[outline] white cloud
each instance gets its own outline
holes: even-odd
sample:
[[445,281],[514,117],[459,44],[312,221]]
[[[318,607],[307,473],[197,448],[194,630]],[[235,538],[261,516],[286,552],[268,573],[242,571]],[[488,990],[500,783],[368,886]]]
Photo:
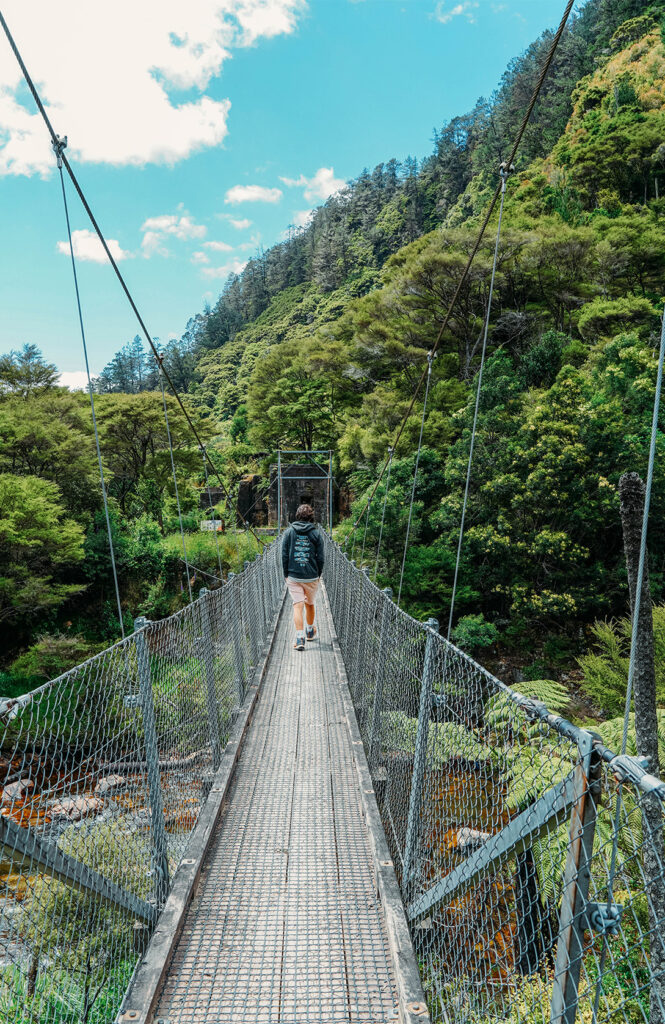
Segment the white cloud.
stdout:
[[[72,231],[72,244],[75,256],[82,261],[87,261],[101,263],[108,263],[108,258],[97,236],[93,231],[86,229],[80,229]],[[131,257],[131,252],[122,249],[117,239],[107,239],[107,245],[116,262]],[[70,255],[69,241],[58,241],[56,250],[66,256]]]
[[245,230],[252,226],[252,221],[246,218],[242,219],[236,219],[229,217],[229,221],[233,227],[237,230]]
[[144,233],[141,245],[144,255],[148,257],[156,253],[163,255],[168,255],[168,250],[164,244],[165,239],[172,238],[183,241],[183,240],[203,238],[207,230],[204,225],[196,224],[185,210],[180,214],[167,214],[148,218],[142,225],[140,230]]
[[87,375],[85,371],[70,371],[61,373],[58,379],[58,384],[71,390],[87,390],[88,384]]
[[235,185],[226,191],[225,203],[235,205],[245,202],[259,202],[276,203],[282,198],[283,192],[278,188],[271,188],[258,185]]
[[[3,11],[38,87],[56,130],[69,135],[71,154],[79,161],[118,164],[173,163],[200,149],[220,144],[226,135],[230,99],[213,99],[204,93],[235,48],[251,46],[261,39],[294,32],[298,16],[306,7],[306,0],[191,0],[186,4],[170,0],[116,0],[112,5],[73,0],[38,4],[39,31],[35,32],[35,6],[22,0],[6,0]],[[55,163],[45,127],[23,85],[20,70],[3,37],[0,43],[0,174],[48,174]],[[194,95],[174,98],[174,89],[194,91]]]
[[292,220],[293,225],[297,227],[305,227],[309,222],[313,212],[310,208],[306,210],[300,210],[294,212]]
[[202,264],[206,264],[210,262],[208,255],[202,251],[194,251],[191,256],[191,262],[196,265]]
[[213,251],[225,252],[229,252],[233,251],[233,247],[227,243],[220,241],[209,241],[203,243],[204,247],[209,249]]
[[334,168],[320,167],[312,178],[307,178],[303,173],[296,179],[281,177],[280,180],[289,187],[304,187],[304,198],[313,203],[316,199],[325,200],[346,186],[346,181],[334,177]]
[[453,18],[463,15],[470,23],[475,23],[476,18],[474,12],[479,6],[477,0],[463,0],[449,8],[443,0],[439,0],[434,11],[434,16],[440,23],[445,24],[449,23]]
[[233,259],[226,264],[220,267],[203,267],[202,274],[208,278],[224,278],[232,274],[240,274],[247,264],[247,262],[240,259]]

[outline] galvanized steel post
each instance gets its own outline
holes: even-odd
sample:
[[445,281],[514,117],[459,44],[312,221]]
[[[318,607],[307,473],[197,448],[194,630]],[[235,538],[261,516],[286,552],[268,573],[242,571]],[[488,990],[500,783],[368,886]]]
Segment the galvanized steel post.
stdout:
[[254,561],[256,581],[258,621],[260,626],[260,633],[258,645],[260,652],[263,640],[267,633],[267,627],[266,610],[264,586],[264,575],[261,555],[257,554]]
[[278,459],[277,482],[277,536],[281,536],[281,449],[277,454]]
[[[360,583],[361,589],[360,618],[358,625],[357,654],[356,659],[357,667],[356,700],[359,704],[358,711],[361,728],[366,720],[365,700],[369,681],[366,653],[368,634],[368,614],[370,610],[367,589],[371,584],[368,568],[363,567],[361,571],[364,578]],[[370,602],[373,611],[374,602]]]
[[165,826],[164,805],[159,766],[159,755],[150,665],[146,641],[143,630],[150,622],[141,616],[134,621],[134,628],[137,633],[135,638],[140,699],[144,730],[144,738],[151,819],[152,853],[152,862],[155,884],[155,896],[158,907],[162,907],[167,898],[169,885],[168,848]]
[[[244,631],[244,626],[242,618],[242,609],[239,615],[235,614],[233,619],[229,619],[231,626],[233,637],[234,661],[236,688],[237,707],[239,708],[243,703],[244,695],[245,673],[244,668],[244,658],[240,636],[240,631]],[[227,586],[237,577],[235,573],[229,572]]]
[[[345,606],[343,640],[340,638],[345,664],[351,685],[352,685],[352,679],[353,667],[351,661],[351,649],[350,632],[353,619],[354,589],[352,585],[348,594]],[[349,564],[352,570],[355,569],[355,561],[350,560]],[[352,571],[348,574],[353,582],[353,573]]]
[[370,728],[369,754],[368,758],[370,770],[374,771],[380,754],[381,734],[381,719],[383,699],[383,689],[386,657],[388,645],[388,633],[392,609],[393,593],[392,589],[388,587],[383,590],[384,598],[379,637],[379,648],[378,652],[374,685],[374,696]]
[[333,479],[332,456],[332,450],[329,453],[329,505],[328,509],[329,519],[329,533],[332,538],[333,522]]
[[594,736],[582,730],[578,739],[579,760],[575,770],[576,801],[572,807],[569,844],[564,872],[551,1006],[551,1024],[574,1024],[577,1014],[579,981],[585,947],[584,932],[588,928],[587,909],[598,801],[600,796],[600,756],[594,748]]
[[213,638],[208,605],[210,598],[210,591],[206,588],[200,588],[200,605],[199,603],[202,630],[201,643],[204,668],[207,711],[213,764],[215,769],[219,766],[221,759],[222,747],[220,739],[218,706],[215,685],[213,646]]
[[403,892],[408,892],[414,880],[417,848],[420,836],[420,820],[422,801],[422,794],[427,754],[429,727],[432,705],[432,700],[435,665],[435,652],[438,636],[439,622],[431,617],[426,623],[427,631],[421,686],[417,729],[405,845],[403,876]]
[[242,588],[248,597],[249,611],[246,625],[250,647],[251,665],[256,666],[258,659],[258,646],[256,632],[256,625],[258,613],[257,603],[256,582],[254,575],[251,571],[251,562],[245,559],[244,566],[244,572],[249,585]]

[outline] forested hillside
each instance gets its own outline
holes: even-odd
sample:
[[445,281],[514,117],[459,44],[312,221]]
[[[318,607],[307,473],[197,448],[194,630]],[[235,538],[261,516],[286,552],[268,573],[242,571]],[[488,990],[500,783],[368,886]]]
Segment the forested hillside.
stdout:
[[[457,607],[457,640],[489,657],[510,659],[529,677],[570,672],[592,639],[595,619],[625,614],[627,601],[616,484],[625,470],[644,472],[655,377],[657,337],[665,287],[665,2],[589,0],[567,30],[510,178],[490,325],[490,354],[485,370]],[[165,363],[215,450],[229,485],[248,469],[265,475],[276,447],[333,447],[336,474],[361,508],[415,387],[477,234],[479,217],[496,185],[499,164],[508,154],[552,35],[547,33],[509,66],[496,94],[438,130],[433,154],[423,160],[389,161],[365,172],[316,210],[308,226],[251,260],[241,275],[231,278],[214,307],[193,316],[183,339],[166,347]],[[62,662],[114,634],[113,599],[87,399],[54,386],[55,372],[31,350],[4,359],[0,368],[0,621],[11,644],[12,682],[55,670],[46,655],[56,647]],[[103,456],[108,471],[126,616],[164,614],[179,603],[182,577],[169,458],[154,366],[138,339],[123,348],[96,381]],[[451,589],[494,239],[491,224],[434,362],[403,595],[408,611],[445,620]],[[416,403],[393,463],[378,577],[383,586],[399,577],[422,404]],[[197,532],[202,468],[174,402],[171,424],[194,563],[209,572],[217,565],[214,546]],[[650,540],[655,597],[662,599],[665,481],[659,459]],[[365,558],[373,568],[385,487],[380,485],[370,513]],[[226,534],[222,540],[225,568],[239,557]],[[6,520],[2,507],[20,509]]]

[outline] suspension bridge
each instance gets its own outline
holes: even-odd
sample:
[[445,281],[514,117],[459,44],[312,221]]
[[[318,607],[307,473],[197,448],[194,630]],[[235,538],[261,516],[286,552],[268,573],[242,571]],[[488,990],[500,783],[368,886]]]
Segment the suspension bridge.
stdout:
[[[14,1024],[38,1017],[41,1021],[187,1022],[334,1022],[536,1020],[647,1020],[663,1004],[662,927],[644,875],[643,848],[662,856],[662,837],[638,826],[639,815],[665,799],[665,787],[638,758],[613,754],[598,739],[497,680],[439,635],[435,622],[417,623],[327,538],[319,637],[302,655],[293,651],[277,541],[236,576],[165,621],[136,623],[135,632],[96,657],[27,695],[2,703],[5,790],[17,794],[0,818],[4,889],[0,922],[0,1019]],[[67,957],[71,945],[82,963]]]
[[[180,520],[189,604],[158,623],[139,619],[125,636],[91,382],[89,390],[122,639],[95,657],[21,697],[0,701],[2,810],[0,817],[0,1024],[177,1024],[447,1022],[665,1022],[665,885],[663,823],[665,784],[626,746],[665,344],[662,336],[637,584],[624,735],[620,752],[609,750],[599,737],[501,682],[449,642],[506,185],[518,147],[573,4],[569,1],[459,285],[374,486],[351,534],[363,529],[362,563],[370,508],[424,384],[423,408],[397,601],[328,536],[318,637],[301,656],[292,650],[278,539],[224,582],[220,558],[218,588],[194,596],[171,447],[174,490]],[[417,622],[400,605],[433,358],[497,202],[499,214],[477,389],[447,640],[435,620]],[[66,139],[56,135],[3,17],[0,21],[51,137],[60,175],[84,355],[87,349],[63,170],[69,175],[158,363],[169,446],[171,442],[165,384],[171,388],[201,449],[206,486],[216,467],[179,397],[66,157]],[[332,497],[332,462],[329,458],[327,507]]]

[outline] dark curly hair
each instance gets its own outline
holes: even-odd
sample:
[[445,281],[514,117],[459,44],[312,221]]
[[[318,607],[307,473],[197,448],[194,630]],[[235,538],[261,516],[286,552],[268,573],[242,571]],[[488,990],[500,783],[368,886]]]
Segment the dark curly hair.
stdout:
[[309,522],[315,522],[314,509],[308,504],[301,504],[296,511],[296,518],[298,521]]

